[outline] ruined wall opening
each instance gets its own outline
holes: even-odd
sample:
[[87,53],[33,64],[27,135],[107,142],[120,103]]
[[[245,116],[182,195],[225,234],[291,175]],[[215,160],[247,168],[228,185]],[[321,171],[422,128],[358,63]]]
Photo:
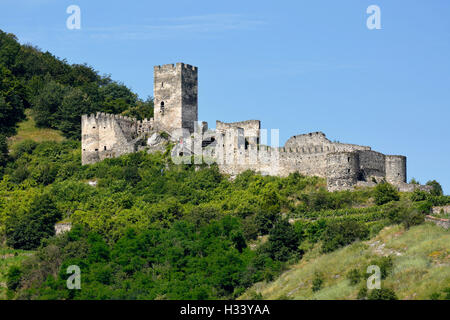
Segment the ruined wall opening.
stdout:
[[160,107],[160,111],[163,115],[164,113],[165,106],[164,101],[161,101]]

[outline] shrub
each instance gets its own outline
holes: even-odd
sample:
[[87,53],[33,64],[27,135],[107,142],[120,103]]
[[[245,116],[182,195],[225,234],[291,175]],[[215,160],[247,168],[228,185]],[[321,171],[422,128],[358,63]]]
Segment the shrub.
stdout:
[[374,289],[370,291],[367,297],[368,300],[398,300],[398,298],[393,290],[388,288],[382,288],[380,289]]
[[356,269],[352,269],[348,272],[347,277],[350,281],[351,286],[352,285],[355,285],[359,283],[361,281],[362,277],[362,276],[361,272],[358,269],[354,268]]
[[323,275],[319,273],[315,273],[315,275],[312,282],[312,290],[313,292],[317,292],[317,291],[321,290],[324,281],[323,276]]
[[364,286],[363,288],[362,286],[358,292],[357,297],[358,300],[366,300],[367,298],[368,291],[366,287]]
[[428,193],[426,191],[418,190],[420,189],[415,189],[414,192],[411,193],[411,201],[415,202],[419,201],[423,201],[427,200]]
[[365,224],[352,220],[346,220],[342,221],[330,221],[322,236],[323,243],[322,250],[324,252],[330,252],[335,250],[341,247],[349,244],[357,240],[362,240],[367,238],[369,234],[369,231]]
[[371,265],[375,265],[379,267],[381,275],[381,279],[386,279],[388,275],[392,272],[393,266],[394,266],[392,257],[390,256],[386,256],[388,257],[381,257],[377,259],[372,260],[370,264]]
[[37,147],[38,143],[32,140],[24,140],[16,145],[14,148],[14,156],[17,158],[21,157],[24,154],[32,154],[34,149]]
[[402,224],[408,230],[411,226],[418,225],[423,223],[425,218],[423,213],[420,211],[427,210],[419,206],[421,209],[419,210],[410,204],[405,202],[395,203],[388,207],[387,211],[388,217],[390,222],[396,224]]
[[399,200],[399,196],[398,191],[390,184],[385,182],[380,184],[379,184],[375,187],[374,194],[375,203],[378,205],[382,205],[389,202],[393,201],[397,201]]
[[16,266],[13,266],[9,268],[9,269],[6,276],[7,278],[7,283],[6,281],[7,287],[10,291],[11,290],[15,291],[18,286],[19,286],[22,274],[22,272],[20,268]]

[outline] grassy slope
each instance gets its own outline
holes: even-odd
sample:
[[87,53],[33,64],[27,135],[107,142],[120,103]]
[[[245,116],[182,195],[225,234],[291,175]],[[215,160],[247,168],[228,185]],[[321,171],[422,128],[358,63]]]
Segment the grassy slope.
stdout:
[[[450,286],[450,231],[441,228],[429,223],[414,227],[407,231],[399,226],[388,227],[381,231],[378,236],[368,241],[353,244],[329,254],[321,255],[318,247],[306,255],[298,264],[294,265],[277,279],[270,283],[258,283],[248,290],[241,298],[248,299],[259,293],[266,299],[355,299],[359,289],[363,284],[351,286],[345,275],[353,268],[362,269],[369,264],[371,260],[381,255],[392,255],[394,260],[394,270],[386,279],[381,282],[382,287],[392,288],[400,299],[429,299],[431,294]],[[320,291],[313,293],[311,288],[313,279],[316,272],[322,273],[324,280],[323,286]]]
[[26,257],[33,253],[30,251],[17,250],[0,248],[0,300],[6,299],[6,274],[11,266],[16,265],[18,266]]
[[16,144],[20,142],[25,140],[30,139],[37,142],[48,141],[60,141],[64,140],[64,138],[59,131],[51,129],[45,128],[37,128],[34,120],[31,114],[31,110],[27,108],[26,112],[27,119],[19,124],[17,134],[9,139],[9,148],[13,149]]

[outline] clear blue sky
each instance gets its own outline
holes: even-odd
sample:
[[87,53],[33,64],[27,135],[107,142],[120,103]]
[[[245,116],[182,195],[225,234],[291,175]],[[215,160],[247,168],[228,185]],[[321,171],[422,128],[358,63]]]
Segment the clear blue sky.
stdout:
[[[0,28],[17,35],[21,43],[31,43],[73,63],[87,63],[103,74],[108,74],[130,87],[143,98],[152,94],[152,65],[185,62],[199,67],[199,120],[209,121],[210,127],[215,127],[215,120],[232,121],[260,119],[264,128],[279,128],[282,145],[291,135],[322,130],[331,140],[372,146],[374,150],[389,154],[400,154],[408,156],[408,180],[414,177],[422,183],[435,178],[443,185],[446,194],[450,193],[450,127],[450,0],[387,0],[242,1],[173,1],[1,0],[0,5]],[[66,9],[71,3],[81,7],[81,30],[67,30],[66,25]],[[367,7],[373,3],[381,8],[381,30],[370,30],[366,27]]]

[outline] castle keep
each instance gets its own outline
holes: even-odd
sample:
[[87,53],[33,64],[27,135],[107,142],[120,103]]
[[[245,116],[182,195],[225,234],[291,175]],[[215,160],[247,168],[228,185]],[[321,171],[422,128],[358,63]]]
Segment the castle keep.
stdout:
[[[210,130],[206,122],[198,123],[198,68],[182,63],[154,66],[154,118],[139,120],[122,116],[102,113],[82,116],[82,164],[90,164],[106,159],[141,150],[153,151],[162,149],[164,139],[160,132],[166,132],[169,139],[176,143],[172,152],[172,156],[182,156],[203,154],[204,159],[209,158],[217,162],[221,171],[233,176],[248,169],[270,175],[285,176],[296,171],[304,175],[323,177],[327,179],[328,191],[352,189],[356,186],[372,186],[382,181],[386,181],[398,187],[402,191],[411,191],[415,188],[426,189],[426,186],[406,184],[406,157],[398,155],[386,155],[372,150],[368,146],[331,142],[322,131],[298,135],[289,138],[283,147],[265,145],[267,138],[267,132],[261,128],[260,120],[252,120],[230,123],[216,121],[216,129]],[[278,133],[271,131],[271,141],[278,141]]]

